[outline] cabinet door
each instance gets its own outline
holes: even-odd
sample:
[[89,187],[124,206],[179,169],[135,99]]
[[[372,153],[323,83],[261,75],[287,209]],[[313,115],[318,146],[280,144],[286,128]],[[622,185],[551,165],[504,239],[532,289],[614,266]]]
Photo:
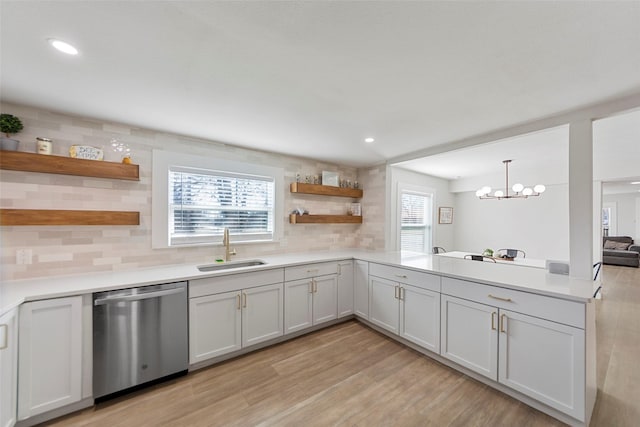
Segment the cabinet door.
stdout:
[[17,339],[17,310],[13,310],[0,317],[0,427],[11,427],[16,423],[17,405],[17,395],[18,389],[17,384],[18,358]]
[[354,310],[354,270],[353,261],[349,261],[347,262],[342,262],[338,263],[338,317],[342,317],[353,314]]
[[285,301],[284,308],[284,324],[285,334],[293,332],[307,328],[313,325],[312,308],[313,310],[313,291],[311,279],[303,279],[287,282],[285,282],[284,297]]
[[522,393],[574,417],[584,422],[585,394],[585,339],[584,330],[529,316],[500,309],[499,358],[499,381],[504,384]]
[[357,260],[355,261],[354,288],[354,311],[357,316],[367,319],[369,318],[369,296],[368,273],[369,262]]
[[370,303],[369,310],[369,320],[373,323],[381,327],[397,334],[399,333],[399,287],[398,283],[385,279],[371,276],[369,280],[369,299]]
[[189,299],[189,359],[191,364],[199,362],[237,350],[241,349],[241,297],[239,292],[229,292]]
[[498,314],[496,308],[443,294],[441,298],[441,355],[465,367],[496,381],[497,374],[498,330],[497,332]]
[[283,283],[258,287],[242,290],[242,347],[248,346],[281,336],[283,335]]
[[400,327],[400,335],[404,338],[417,344],[426,349],[439,353],[440,347],[440,293],[427,290],[408,285],[402,284],[401,296],[400,313],[401,324]]
[[82,296],[45,300],[23,304],[20,309],[19,356],[18,391],[18,418],[21,420],[80,401],[82,396]]
[[336,273],[331,275],[318,277],[313,279],[314,283],[313,304],[313,325],[335,319],[337,318],[337,297],[338,293],[337,284],[337,277]]

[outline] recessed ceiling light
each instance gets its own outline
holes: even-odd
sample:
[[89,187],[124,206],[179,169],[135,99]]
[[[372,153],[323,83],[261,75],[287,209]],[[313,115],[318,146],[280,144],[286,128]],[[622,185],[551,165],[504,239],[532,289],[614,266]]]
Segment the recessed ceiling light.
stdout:
[[633,181],[635,182],[632,182],[629,184],[636,185],[640,184],[640,181]]
[[372,143],[376,140],[374,138],[368,137],[367,139],[366,137],[364,141],[367,143]]
[[64,53],[71,55],[77,55],[78,51],[75,47],[68,43],[57,39],[51,38],[49,38],[48,41],[54,48]]

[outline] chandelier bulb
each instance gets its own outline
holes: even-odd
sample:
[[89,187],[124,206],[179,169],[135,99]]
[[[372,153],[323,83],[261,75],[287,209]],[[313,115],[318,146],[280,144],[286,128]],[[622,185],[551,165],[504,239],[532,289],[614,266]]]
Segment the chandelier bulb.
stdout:
[[528,187],[523,189],[522,194],[526,196],[529,196],[533,194],[533,190],[530,188]]
[[540,184],[536,185],[535,185],[533,189],[536,193],[543,193],[546,189],[546,187],[544,185]]
[[524,186],[522,184],[518,183],[515,183],[512,188],[514,192],[519,193],[524,189]]
[[502,198],[504,195],[503,191],[499,190],[497,190],[494,194],[495,197]]

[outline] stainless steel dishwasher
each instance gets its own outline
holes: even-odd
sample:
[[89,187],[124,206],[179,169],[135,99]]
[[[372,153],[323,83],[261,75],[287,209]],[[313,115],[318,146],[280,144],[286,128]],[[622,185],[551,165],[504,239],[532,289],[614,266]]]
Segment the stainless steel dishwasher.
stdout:
[[95,400],[103,400],[119,392],[169,376],[184,374],[188,368],[187,282],[173,283],[94,293],[93,298],[93,392]]

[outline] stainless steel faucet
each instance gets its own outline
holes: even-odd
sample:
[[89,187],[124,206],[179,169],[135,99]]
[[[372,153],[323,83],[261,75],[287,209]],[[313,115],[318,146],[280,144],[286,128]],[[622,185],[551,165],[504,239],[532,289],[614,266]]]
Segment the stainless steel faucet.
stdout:
[[229,228],[225,227],[223,235],[223,244],[225,247],[225,261],[230,261],[230,257],[233,255],[237,255],[235,249],[230,249],[230,241]]

